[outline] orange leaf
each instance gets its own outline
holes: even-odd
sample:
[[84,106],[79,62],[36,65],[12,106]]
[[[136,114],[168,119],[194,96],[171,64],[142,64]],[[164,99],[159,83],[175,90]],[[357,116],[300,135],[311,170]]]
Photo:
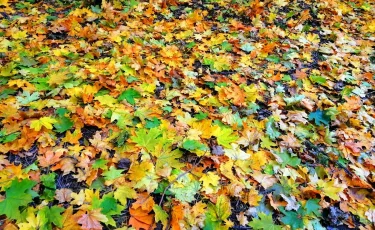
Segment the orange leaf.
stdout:
[[135,209],[141,208],[143,210],[147,212],[150,212],[152,210],[155,203],[152,197],[150,196],[146,193],[142,193],[138,195],[138,197],[137,201],[133,203],[132,208]]
[[66,132],[66,136],[62,139],[62,141],[67,142],[71,144],[78,144],[79,142],[79,140],[82,136],[81,130],[77,129],[72,133],[69,131]]
[[78,230],[82,229],[81,228],[81,226],[79,226],[77,222],[79,217],[78,215],[79,213],[73,215],[73,208],[71,205],[70,207],[66,209],[62,216],[63,218],[63,227],[60,229]]
[[154,216],[153,214],[149,214],[149,211],[142,210],[141,208],[134,209],[133,207],[129,209],[129,210],[131,217],[128,223],[137,229],[150,229],[150,227],[154,222]]
[[307,74],[303,71],[301,71],[297,69],[295,74],[294,75],[295,77],[299,79],[303,79],[307,77]]
[[154,216],[153,214],[149,214],[155,204],[153,198],[146,193],[140,193],[142,194],[138,194],[138,199],[132,205],[132,206],[129,211],[131,216],[129,223],[131,225],[137,229],[149,229],[150,227],[154,222]]
[[47,150],[44,154],[44,156],[38,156],[39,161],[39,165],[42,167],[48,167],[60,161],[62,159],[60,158],[64,153],[64,151],[62,150],[55,151]]
[[179,223],[179,221],[183,219],[184,218],[183,207],[181,203],[174,205],[172,209],[172,216],[171,223],[172,229],[177,229],[177,230],[181,229]]

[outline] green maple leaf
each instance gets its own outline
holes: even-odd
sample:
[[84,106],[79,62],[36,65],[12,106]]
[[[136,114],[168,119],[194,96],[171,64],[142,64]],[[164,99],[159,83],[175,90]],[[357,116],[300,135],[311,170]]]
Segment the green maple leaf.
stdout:
[[48,173],[50,174],[45,174],[41,176],[41,180],[43,185],[45,188],[41,197],[43,199],[49,200],[49,201],[54,199],[55,192],[56,188],[55,177],[56,179],[56,173]]
[[312,112],[308,115],[308,119],[310,120],[314,120],[316,125],[318,125],[320,126],[321,124],[328,125],[330,121],[329,115],[328,117],[322,110],[319,109],[314,112]]
[[107,166],[108,160],[102,159],[98,159],[92,164],[92,168],[95,169],[100,169],[98,168],[105,170],[107,169]]
[[102,214],[106,215],[107,219],[106,223],[107,225],[116,226],[116,222],[115,221],[112,217],[113,215],[117,215],[121,213],[121,212],[124,208],[124,206],[117,204],[117,200],[113,197],[113,192],[106,194],[100,199],[96,197],[92,199],[92,207],[95,209],[100,209]]
[[271,62],[278,63],[280,62],[280,58],[278,56],[274,55],[269,55],[266,59],[266,60]]
[[312,137],[316,136],[315,130],[315,126],[311,124],[303,125],[305,124],[299,124],[295,129],[295,134],[299,139],[303,140],[308,138],[312,138],[315,139]]
[[131,140],[138,144],[138,146],[146,148],[149,152],[153,152],[155,150],[155,146],[160,142],[160,137],[162,134],[162,132],[157,128],[153,128],[149,130],[145,129],[141,129],[137,131],[136,132],[136,136],[134,136],[130,139],[133,139]]
[[39,99],[39,93],[37,92],[35,92],[31,94],[29,93],[31,92],[25,91],[19,96],[17,96],[17,100],[20,104],[25,105],[33,101],[35,101]]
[[13,89],[5,89],[1,91],[0,92],[0,100],[5,99],[6,99],[11,95],[15,94],[17,91]]
[[113,166],[111,166],[109,170],[103,173],[103,175],[106,181],[107,180],[113,180],[118,178],[122,176],[122,172],[125,170],[118,170]]
[[291,155],[286,152],[282,152],[277,154],[282,160],[282,167],[286,167],[284,166],[289,165],[293,167],[294,167],[298,166],[301,162],[301,161],[298,157],[294,157],[290,156]]
[[108,193],[107,196],[103,197],[100,204],[101,212],[101,213],[106,214],[110,213],[111,211],[115,211],[117,208],[117,200],[111,196],[108,196]]
[[311,215],[311,214],[315,214],[316,216],[320,216],[321,214],[319,210],[320,210],[321,206],[319,204],[319,199],[309,199],[306,203],[304,207],[306,210],[306,214]]
[[284,100],[287,104],[287,106],[289,106],[294,105],[298,103],[303,99],[306,97],[303,95],[294,95],[293,97],[287,98],[283,98]]
[[179,150],[177,149],[173,151],[165,151],[160,154],[157,158],[156,164],[156,168],[162,168],[165,166],[167,166],[179,169],[185,165],[179,161],[180,157],[182,156],[182,152]]
[[185,183],[183,187],[174,186],[169,190],[175,195],[176,199],[177,199],[183,202],[191,202],[195,200],[195,195],[199,190],[201,186],[200,187],[200,182],[196,181],[192,181]]
[[315,83],[322,84],[326,83],[327,79],[322,76],[318,75],[310,75],[310,77],[309,77],[312,82]]
[[23,206],[27,206],[31,202],[33,197],[38,195],[30,189],[37,184],[37,182],[26,179],[19,182],[16,178],[12,182],[9,188],[8,187],[5,191],[6,198],[0,204],[0,214],[6,214],[7,218],[15,220],[19,220],[21,216],[19,208]]
[[38,213],[38,215],[42,221],[41,222],[43,223],[40,223],[41,227],[40,229],[52,229],[52,224],[53,224],[60,228],[63,226],[63,217],[61,214],[65,209],[61,207],[55,206],[53,206],[49,208],[48,206],[43,206]]
[[168,215],[166,211],[162,209],[159,205],[154,205],[153,210],[155,213],[155,221],[157,224],[160,220],[163,225],[163,226],[167,226],[168,220],[169,215]]
[[183,144],[182,145],[183,148],[190,151],[198,150],[202,150],[203,151],[208,150],[208,147],[205,145],[196,140],[185,140]]
[[158,127],[161,123],[159,119],[155,117],[154,116],[151,120],[147,119],[146,118],[146,123],[145,127],[149,129],[153,128]]
[[58,133],[62,133],[72,128],[73,124],[74,124],[72,120],[66,117],[59,117],[61,118],[57,119],[57,123],[54,124],[54,126],[56,130]]
[[221,42],[221,48],[226,51],[231,51],[232,49],[232,47],[231,43],[230,43],[226,41],[225,40],[222,44]]
[[272,142],[272,141],[269,137],[265,136],[263,137],[261,137],[261,147],[264,148],[271,149],[273,147],[277,146],[276,143]]
[[20,64],[23,66],[31,67],[32,66],[38,64],[38,62],[37,62],[33,59],[29,57],[27,57],[21,56],[21,60]]
[[246,43],[244,44],[240,47],[241,49],[242,50],[249,53],[250,52],[256,48],[249,43]]
[[304,227],[301,208],[296,211],[298,212],[290,211],[285,211],[283,207],[280,207],[280,210],[285,216],[281,218],[281,220],[284,224],[288,225],[293,229],[291,230],[299,229]]
[[0,134],[0,143],[5,143],[3,144],[14,141],[15,140],[20,136],[20,132],[15,132],[8,135],[2,135],[1,131]]
[[213,135],[217,137],[218,144],[223,146],[227,148],[231,148],[231,146],[230,144],[236,141],[239,137],[236,135],[232,134],[233,132],[234,131],[230,128],[222,128],[220,127],[215,131]]
[[125,99],[126,101],[132,105],[135,105],[135,100],[133,99],[137,98],[141,98],[141,94],[137,91],[132,88],[131,88],[129,89],[128,89],[122,92],[118,98],[119,101],[121,101]]
[[223,221],[227,220],[231,213],[231,210],[230,201],[228,197],[224,195],[220,195],[217,199],[216,204],[209,203],[207,206],[205,225],[204,229],[207,230],[226,229],[228,229],[221,225]]
[[266,134],[271,138],[269,139],[274,140],[280,136],[281,134],[276,128],[275,123],[274,125],[275,121],[273,117],[269,118],[269,119],[266,124]]
[[249,226],[253,228],[255,230],[280,230],[283,228],[279,225],[275,225],[272,218],[272,214],[268,215],[262,212],[260,212],[258,216],[258,218],[254,219],[253,220],[249,222]]

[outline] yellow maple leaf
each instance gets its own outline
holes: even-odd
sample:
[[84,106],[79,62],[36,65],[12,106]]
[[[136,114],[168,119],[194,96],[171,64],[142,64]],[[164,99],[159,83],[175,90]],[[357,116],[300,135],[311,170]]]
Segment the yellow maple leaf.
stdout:
[[88,202],[92,202],[93,198],[98,198],[99,200],[99,190],[85,189],[85,201]]
[[322,191],[324,194],[332,199],[337,201],[340,200],[339,193],[343,191],[345,189],[339,185],[338,185],[337,181],[332,180],[328,182],[321,180],[320,179],[317,183],[318,189]]
[[94,99],[99,101],[101,105],[105,105],[111,107],[113,107],[116,103],[117,105],[117,100],[109,95],[104,95],[100,96],[94,97],[96,98]]
[[118,200],[122,205],[126,205],[127,203],[127,199],[129,198],[133,199],[137,198],[137,194],[135,190],[129,186],[125,185],[124,185],[120,187],[114,192],[114,198]]
[[251,168],[255,170],[259,170],[263,169],[261,167],[267,163],[267,155],[265,151],[259,151],[255,153],[252,153],[251,155],[251,159],[252,165],[251,163]]
[[40,131],[43,126],[48,129],[52,129],[53,128],[52,124],[57,123],[57,120],[53,118],[49,117],[43,117],[38,120],[33,120],[30,124],[30,128],[34,129],[36,131]]
[[374,33],[375,31],[375,19],[372,20],[366,23],[365,27],[364,25],[364,30],[365,32]]
[[58,72],[54,72],[49,75],[49,77],[48,84],[51,85],[59,85],[63,83],[64,83],[64,82],[67,78],[67,74],[65,72],[61,72],[62,71]]
[[27,223],[19,223],[18,226],[19,226],[19,230],[24,230],[39,229],[41,226],[43,221],[42,220],[40,215],[35,216],[34,212],[35,212],[34,208],[29,207],[27,211],[27,214],[26,219]]
[[12,35],[11,35],[13,39],[23,39],[27,37],[27,32],[26,30],[22,31],[16,30],[18,31],[12,32]]
[[82,205],[84,203],[85,199],[85,194],[84,190],[80,190],[80,192],[78,193],[71,193],[71,196],[73,200],[71,203],[72,205],[76,204],[74,205]]
[[8,0],[0,0],[0,6],[3,6],[8,7]]
[[251,206],[258,206],[259,202],[261,201],[263,196],[258,194],[258,192],[255,188],[251,188],[247,195],[247,203]]
[[203,186],[202,191],[206,192],[208,194],[216,193],[218,190],[220,186],[219,185],[220,177],[214,173],[212,172],[208,172],[208,173],[203,175],[200,180],[202,183],[203,181]]

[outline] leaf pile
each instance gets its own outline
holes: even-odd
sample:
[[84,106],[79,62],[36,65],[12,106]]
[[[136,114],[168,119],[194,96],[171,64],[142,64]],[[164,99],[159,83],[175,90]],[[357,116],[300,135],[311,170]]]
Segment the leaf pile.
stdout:
[[239,0],[205,1],[172,0],[157,2],[115,0],[86,8],[78,1],[16,1],[0,0],[0,212],[5,229],[208,229],[371,229],[375,221],[375,134],[374,127],[375,77],[375,6],[373,1],[313,0],[243,1]]

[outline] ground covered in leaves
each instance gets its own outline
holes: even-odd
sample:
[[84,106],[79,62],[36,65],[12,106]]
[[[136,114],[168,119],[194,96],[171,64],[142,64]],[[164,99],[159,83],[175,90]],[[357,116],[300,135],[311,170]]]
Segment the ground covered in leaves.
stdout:
[[371,229],[375,221],[375,137],[374,125],[375,79],[375,13],[373,1],[351,0],[202,1],[172,0],[162,2],[122,1],[116,0],[85,8],[80,1],[33,1],[0,0],[0,221],[1,229],[171,229],[349,229]]

